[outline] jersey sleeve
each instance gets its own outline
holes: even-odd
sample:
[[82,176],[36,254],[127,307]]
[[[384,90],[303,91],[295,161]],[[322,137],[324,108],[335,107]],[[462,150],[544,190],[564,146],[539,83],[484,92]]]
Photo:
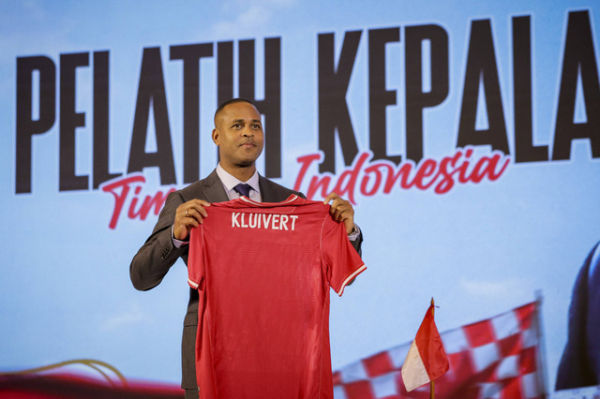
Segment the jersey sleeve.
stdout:
[[190,233],[188,260],[187,264],[188,268],[188,283],[193,289],[198,289],[202,281],[204,274],[204,250],[202,242],[203,226],[200,226],[192,229]]
[[329,280],[329,284],[340,297],[346,285],[354,279],[359,274],[366,269],[364,263],[348,239],[344,224],[334,221],[328,213],[323,222],[321,240],[321,249],[324,262],[328,268],[327,275]]

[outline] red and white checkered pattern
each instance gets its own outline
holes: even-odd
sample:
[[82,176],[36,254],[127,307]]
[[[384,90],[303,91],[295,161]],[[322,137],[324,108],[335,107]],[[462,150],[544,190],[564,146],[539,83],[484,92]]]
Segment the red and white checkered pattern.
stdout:
[[[476,399],[537,399],[542,397],[541,380],[542,369],[538,367],[537,358],[539,340],[537,317],[537,303],[533,302],[491,318],[441,333],[441,337],[450,362],[450,371],[435,381],[436,398]],[[401,367],[410,346],[409,342],[351,364],[333,373],[335,399],[382,399],[429,398],[429,389],[427,385],[407,393],[400,374]]]

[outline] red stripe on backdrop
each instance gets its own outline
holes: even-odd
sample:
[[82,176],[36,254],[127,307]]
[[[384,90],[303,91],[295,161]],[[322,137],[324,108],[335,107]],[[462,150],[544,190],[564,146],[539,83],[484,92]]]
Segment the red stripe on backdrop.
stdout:
[[358,381],[349,384],[345,386],[345,392],[348,399],[376,399],[371,388],[371,384],[367,381]]
[[492,326],[488,320],[484,320],[479,322],[468,325],[464,327],[464,331],[467,338],[471,347],[477,347],[485,345],[491,343],[495,341],[495,337]]
[[520,328],[523,330],[529,329],[531,327],[533,319],[532,315],[536,309],[535,308],[535,303],[531,303],[520,307],[514,310],[516,314],[520,324]]
[[522,339],[521,334],[517,333],[506,338],[498,340],[498,346],[501,357],[506,357],[519,354],[522,350]]
[[523,350],[519,359],[519,373],[526,374],[531,373],[537,371],[536,354],[536,350],[535,346],[530,348],[527,348]]
[[369,377],[374,377],[382,375],[395,370],[395,368],[389,356],[388,352],[382,352],[366,359],[363,359],[363,363]]
[[503,399],[524,398],[525,396],[522,391],[521,380],[520,378],[512,378],[505,381],[500,381],[503,387],[500,398]]

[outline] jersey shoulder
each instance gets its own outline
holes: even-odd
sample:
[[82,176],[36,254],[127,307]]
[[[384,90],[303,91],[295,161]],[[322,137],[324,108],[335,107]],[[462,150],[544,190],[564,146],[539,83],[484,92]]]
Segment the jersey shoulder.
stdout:
[[270,202],[280,202],[285,200],[291,195],[296,195],[301,198],[305,198],[304,194],[300,192],[290,189],[262,176],[259,176],[259,183],[262,197],[263,201]]

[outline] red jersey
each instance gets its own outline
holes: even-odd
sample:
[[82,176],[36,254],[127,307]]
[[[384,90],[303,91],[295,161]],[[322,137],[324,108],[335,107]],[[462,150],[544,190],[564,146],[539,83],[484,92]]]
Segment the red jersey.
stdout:
[[329,205],[292,196],[280,203],[259,203],[244,197],[226,202],[212,204],[202,224],[191,232],[188,263],[189,285],[199,291],[198,334],[196,344],[196,370],[201,399],[244,399],[333,398],[329,335],[329,286],[341,295],[346,284],[366,268],[348,239],[343,223],[334,222],[329,213]]

